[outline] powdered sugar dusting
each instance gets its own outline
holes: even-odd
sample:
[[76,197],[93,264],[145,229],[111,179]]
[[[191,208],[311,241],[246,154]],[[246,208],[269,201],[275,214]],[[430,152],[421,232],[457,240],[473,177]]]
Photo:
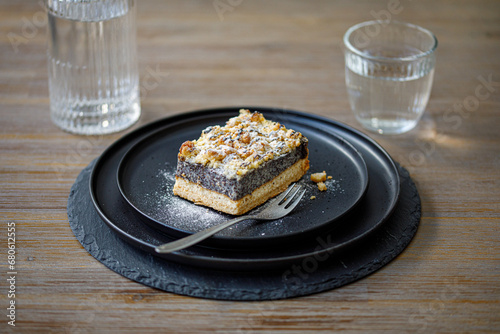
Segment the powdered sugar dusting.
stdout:
[[[233,216],[202,206],[197,205],[173,194],[173,189],[175,182],[175,175],[176,165],[166,162],[150,175],[155,180],[149,184],[153,185],[136,198],[137,204],[141,211],[151,218],[171,228],[191,232],[196,232],[211,227],[234,217]],[[270,222],[260,222],[249,220],[241,222],[218,233],[219,236],[242,237],[269,237],[294,233],[300,231],[305,227],[318,224],[309,221],[310,213],[318,214],[322,210],[325,214],[325,219],[336,210],[335,206],[332,200],[332,211],[323,205],[344,193],[341,178],[325,180],[327,191],[321,192],[315,183],[310,180],[310,172],[297,182],[307,191],[300,204],[289,216]],[[309,199],[312,195],[317,197],[313,200]],[[256,212],[262,208],[255,208]]]
[[198,231],[209,227],[221,221],[223,214],[205,207],[196,205],[191,202],[174,195],[172,190],[175,183],[175,167],[167,165],[165,169],[160,169],[157,176],[158,184],[162,185],[160,188],[149,194],[150,200],[149,205],[151,212],[147,213],[150,217],[160,221],[166,223],[171,227],[189,231]]

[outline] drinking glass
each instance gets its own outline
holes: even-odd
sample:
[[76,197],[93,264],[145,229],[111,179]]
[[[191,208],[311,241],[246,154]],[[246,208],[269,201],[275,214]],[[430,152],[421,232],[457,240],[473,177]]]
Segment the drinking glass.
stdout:
[[350,104],[356,118],[365,129],[382,134],[398,134],[406,132],[415,127],[425,111],[431,91],[434,73],[437,40],[433,33],[421,27],[408,23],[393,21],[371,21],[358,24],[348,29],[344,36],[345,78]]
[[134,0],[45,0],[48,14],[48,65],[51,118],[57,126],[72,133],[90,135],[106,134],[120,131],[134,124],[139,118],[141,113],[139,91],[139,83],[137,63],[135,9]]

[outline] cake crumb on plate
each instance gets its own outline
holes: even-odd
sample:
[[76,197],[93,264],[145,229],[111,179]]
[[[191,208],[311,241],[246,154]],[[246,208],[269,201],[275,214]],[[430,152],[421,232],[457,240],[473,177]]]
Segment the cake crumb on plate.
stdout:
[[322,191],[326,191],[327,189],[326,184],[323,182],[318,182],[317,185],[319,190]]

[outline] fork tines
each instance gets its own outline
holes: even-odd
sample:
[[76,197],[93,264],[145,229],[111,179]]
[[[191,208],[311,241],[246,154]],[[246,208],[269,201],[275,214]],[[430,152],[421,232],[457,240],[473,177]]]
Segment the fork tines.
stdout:
[[[288,202],[287,205],[288,207],[292,202],[291,200],[295,197],[302,188],[303,187],[299,185],[294,183],[287,188],[287,190],[277,197],[278,205],[282,205],[284,203]],[[301,199],[301,198],[305,192],[305,190],[303,190],[299,197],[294,202]]]

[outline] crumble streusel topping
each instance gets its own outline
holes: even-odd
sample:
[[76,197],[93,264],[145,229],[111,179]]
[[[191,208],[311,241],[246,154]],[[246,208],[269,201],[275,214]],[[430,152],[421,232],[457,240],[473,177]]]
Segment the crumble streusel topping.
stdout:
[[252,112],[241,108],[239,116],[229,119],[224,126],[211,126],[202,131],[200,138],[196,140],[183,142],[179,152],[179,160],[199,164],[216,169],[220,167],[227,178],[242,176],[251,170],[257,168],[264,162],[275,159],[292,151],[303,143],[307,142],[307,138],[299,132],[289,129],[277,122],[266,120],[260,112]]

